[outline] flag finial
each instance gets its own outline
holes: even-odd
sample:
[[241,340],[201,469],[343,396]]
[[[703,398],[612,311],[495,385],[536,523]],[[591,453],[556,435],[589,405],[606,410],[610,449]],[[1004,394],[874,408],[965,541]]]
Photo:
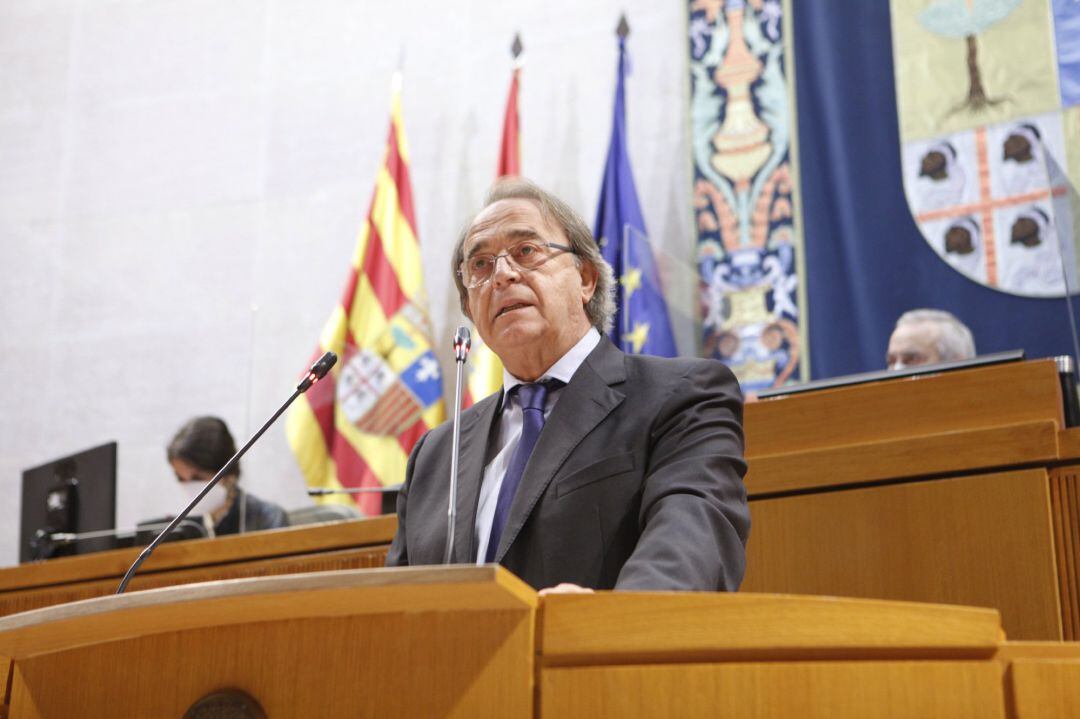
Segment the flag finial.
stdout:
[[620,17],[616,32],[617,36],[621,39],[625,40],[628,35],[629,35],[630,29],[625,13],[622,13]]
[[520,32],[516,32],[511,47],[512,57],[516,60],[520,57],[524,49],[521,37]]

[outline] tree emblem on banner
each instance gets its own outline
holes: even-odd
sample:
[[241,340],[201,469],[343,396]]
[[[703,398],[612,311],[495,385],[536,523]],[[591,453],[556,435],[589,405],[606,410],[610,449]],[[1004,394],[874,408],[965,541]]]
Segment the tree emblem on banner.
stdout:
[[1080,208],[1075,191],[1080,169],[1080,3],[1069,0],[892,0],[891,8],[904,189],[914,219],[927,243],[942,260],[967,278],[991,288],[1027,297],[1056,297],[1077,289],[1077,255],[1074,240]]

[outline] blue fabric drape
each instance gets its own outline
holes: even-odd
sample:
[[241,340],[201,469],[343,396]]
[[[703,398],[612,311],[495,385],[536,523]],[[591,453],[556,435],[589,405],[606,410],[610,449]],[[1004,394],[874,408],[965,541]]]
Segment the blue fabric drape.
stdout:
[[912,217],[903,192],[888,0],[832,0],[828,2],[801,2],[792,2],[800,174],[805,245],[808,325],[812,377],[822,378],[883,368],[887,342],[896,318],[904,311],[922,306],[951,310],[972,329],[980,354],[1023,347],[1031,358],[1072,353],[1065,299],[1028,299],[992,290],[963,277],[938,257],[923,238]]

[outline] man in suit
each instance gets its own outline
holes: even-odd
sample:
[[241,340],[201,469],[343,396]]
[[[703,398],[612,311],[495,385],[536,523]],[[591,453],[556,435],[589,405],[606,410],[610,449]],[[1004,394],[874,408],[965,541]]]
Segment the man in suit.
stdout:
[[[732,373],[718,361],[686,358],[667,359],[624,354],[603,336],[614,310],[612,273],[585,224],[566,204],[523,179],[497,183],[484,207],[459,238],[452,261],[463,310],[504,365],[504,389],[462,412],[456,525],[452,561],[462,563],[498,562],[539,590],[569,591],[616,588],[646,590],[736,590],[742,580],[750,521],[745,494],[741,398]],[[421,438],[411,454],[398,503],[399,526],[386,564],[441,564],[445,550],[452,428],[447,422]]]

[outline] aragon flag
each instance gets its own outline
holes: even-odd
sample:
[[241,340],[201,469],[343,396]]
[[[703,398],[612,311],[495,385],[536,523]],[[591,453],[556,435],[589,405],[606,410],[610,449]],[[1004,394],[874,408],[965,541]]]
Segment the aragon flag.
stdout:
[[677,352],[665,300],[660,287],[658,271],[647,235],[627,150],[625,106],[626,48],[625,35],[628,30],[623,19],[620,23],[618,69],[612,130],[594,231],[603,256],[612,267],[617,281],[617,311],[610,339],[626,353],[676,356]]
[[[516,64],[513,73],[506,106],[497,173],[498,177],[519,175],[521,166],[518,103],[518,95],[520,66]],[[470,361],[470,372],[468,382],[468,396],[464,403],[469,405],[499,390],[503,380],[503,368],[500,360],[487,345],[474,339],[474,347]]]
[[[424,432],[443,421],[445,412],[439,364],[432,350],[409,170],[409,154],[403,126],[400,96],[400,76],[395,76],[389,135],[384,161],[379,171],[367,220],[360,232],[344,294],[325,326],[314,357],[330,349],[340,356],[331,381],[318,382],[295,403],[287,419],[287,438],[310,488],[356,488],[392,485],[404,480],[408,454]],[[357,504],[365,514],[380,514],[381,494],[358,494]],[[327,501],[348,502],[342,496]]]

